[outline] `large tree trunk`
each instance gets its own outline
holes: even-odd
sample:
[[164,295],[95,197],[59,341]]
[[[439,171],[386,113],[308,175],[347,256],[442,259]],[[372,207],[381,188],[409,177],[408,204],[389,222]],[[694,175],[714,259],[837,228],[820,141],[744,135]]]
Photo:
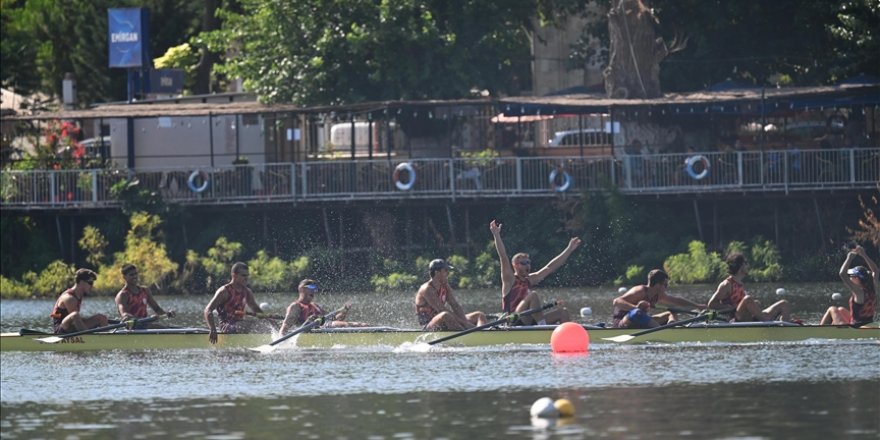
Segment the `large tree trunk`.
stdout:
[[[200,59],[196,69],[196,79],[194,89],[194,94],[207,94],[212,92],[211,75],[212,68],[217,60],[217,56],[213,54],[204,47],[200,48]],[[202,31],[212,31],[220,28],[220,22],[216,15],[216,11],[218,7],[217,0],[204,0],[203,20]]]
[[610,56],[609,65],[604,73],[607,97],[618,98],[655,98],[661,96],[659,77],[659,65],[668,53],[662,39],[658,39],[655,34],[655,18],[645,0],[614,0],[608,14],[610,45]]

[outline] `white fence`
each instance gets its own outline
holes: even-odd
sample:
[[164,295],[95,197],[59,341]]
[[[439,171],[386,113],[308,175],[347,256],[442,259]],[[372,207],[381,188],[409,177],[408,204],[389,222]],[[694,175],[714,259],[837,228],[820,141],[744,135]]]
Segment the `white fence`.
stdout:
[[111,194],[111,186],[125,182],[160,193],[165,201],[186,204],[216,204],[424,198],[447,199],[465,198],[578,196],[582,191],[597,191],[615,187],[625,194],[671,194],[737,192],[785,192],[807,190],[873,189],[880,180],[880,149],[836,149],[824,150],[751,151],[722,153],[675,154],[617,157],[527,157],[484,159],[420,159],[402,163],[385,160],[323,161],[209,168],[166,168],[122,170],[1,171],[0,180],[0,206],[6,209],[101,208],[120,204]]

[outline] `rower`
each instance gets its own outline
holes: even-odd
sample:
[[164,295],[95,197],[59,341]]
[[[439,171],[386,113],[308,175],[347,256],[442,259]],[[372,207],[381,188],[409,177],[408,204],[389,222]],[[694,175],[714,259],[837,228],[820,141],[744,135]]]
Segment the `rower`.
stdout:
[[[529,255],[525,253],[517,253],[508,261],[506,249],[500,235],[502,225],[495,220],[491,221],[489,227],[494,239],[495,246],[500,260],[502,289],[502,310],[507,313],[516,313],[531,309],[540,308],[543,302],[538,293],[530,289],[561,267],[575,250],[581,245],[581,239],[576,237],[570,239],[569,243],[563,251],[545,266],[536,272],[531,272],[531,261]],[[551,324],[556,324],[570,321],[569,312],[563,307],[558,307],[545,313],[540,312],[520,318],[514,325]]]
[[[820,325],[863,325],[874,321],[876,298],[876,289],[880,282],[880,275],[878,267],[861,246],[855,245],[849,252],[839,272],[840,278],[850,291],[849,308],[830,306],[821,320]],[[861,257],[871,270],[863,266],[849,267],[856,257]]]
[[651,315],[649,311],[659,303],[668,304],[690,309],[706,309],[706,304],[698,304],[683,298],[667,294],[669,282],[669,277],[667,273],[659,268],[649,271],[646,285],[635,286],[613,300],[613,307],[612,326],[619,328],[651,328],[671,323],[677,319],[673,312],[669,311]]
[[[297,289],[298,293],[298,298],[288,306],[285,317],[279,332],[284,335],[287,331],[300,326],[311,320],[316,319],[329,313],[322,307],[314,301],[315,294],[322,291],[316,280],[306,278],[302,280],[298,285]],[[323,324],[323,327],[366,327],[370,324],[346,321],[346,316],[351,307],[350,303],[346,303],[341,312],[337,313],[334,320]]]
[[84,318],[80,312],[84,297],[92,291],[97,275],[94,271],[87,269],[78,269],[75,273],[75,285],[60,294],[53,308],[51,315],[53,322],[53,333],[61,334],[87,330],[98,327],[106,326],[108,322],[107,317],[102,314],[97,314]]
[[477,311],[466,314],[456,298],[448,282],[449,272],[455,268],[442,259],[435,259],[429,263],[428,269],[430,279],[421,285],[415,297],[415,310],[419,323],[425,331],[460,331],[483,325],[487,322],[484,312]]
[[242,321],[246,314],[246,307],[259,317],[265,315],[255,300],[252,290],[247,286],[249,271],[247,264],[241,262],[237,262],[232,265],[230,282],[220,287],[204,310],[204,317],[209,329],[209,341],[214,345],[218,340],[218,326],[215,325],[213,313],[216,309],[219,321],[219,331],[226,333],[245,333],[256,331],[254,321]]
[[762,310],[759,301],[752,296],[747,294],[743,285],[743,280],[747,274],[749,266],[743,254],[739,253],[733,253],[726,258],[727,269],[729,276],[721,282],[708,302],[708,307],[716,311],[720,314],[728,314],[731,322],[768,321],[779,319],[783,321],[790,321],[791,306],[787,300],[781,300]]
[[[125,284],[117,294],[115,300],[121,319],[125,321],[147,317],[147,305],[155,312],[154,316],[159,315],[165,315],[168,317],[174,317],[175,313],[173,310],[166,311],[162,309],[152,295],[150,289],[143,286],[138,285],[139,277],[139,273],[137,267],[132,264],[123,264],[121,271]],[[137,324],[134,328],[162,328],[163,326],[148,324]]]

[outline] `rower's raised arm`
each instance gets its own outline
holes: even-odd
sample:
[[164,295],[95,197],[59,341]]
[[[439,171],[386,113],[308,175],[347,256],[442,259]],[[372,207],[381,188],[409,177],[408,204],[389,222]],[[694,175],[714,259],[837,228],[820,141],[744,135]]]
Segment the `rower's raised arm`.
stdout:
[[501,237],[501,224],[496,221],[498,220],[492,220],[490,223],[489,228],[493,236],[496,251],[499,257],[501,271],[502,285],[512,282],[514,271],[510,259],[508,258],[505,246]]
[[574,251],[581,245],[582,241],[579,237],[572,237],[565,249],[561,253],[555,257],[542,268],[536,272],[531,274],[532,283],[536,284],[540,282],[545,278],[560,268],[567,260]]

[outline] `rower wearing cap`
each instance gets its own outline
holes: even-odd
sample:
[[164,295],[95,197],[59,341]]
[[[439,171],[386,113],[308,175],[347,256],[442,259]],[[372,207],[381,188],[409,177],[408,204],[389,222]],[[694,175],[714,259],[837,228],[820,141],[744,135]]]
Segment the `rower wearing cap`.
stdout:
[[249,269],[246,263],[237,262],[232,265],[231,272],[231,281],[217,290],[214,296],[204,310],[204,317],[209,329],[209,341],[214,345],[218,340],[218,329],[214,322],[213,311],[217,311],[220,331],[226,333],[246,333],[254,330],[253,321],[243,322],[246,312],[246,307],[258,316],[263,316],[263,312],[256,301],[252,291],[247,285]]
[[[821,320],[820,325],[863,325],[874,321],[876,298],[876,286],[880,285],[880,275],[878,275],[878,267],[861,246],[855,246],[847,255],[846,259],[840,269],[839,276],[843,282],[851,292],[849,308],[830,306]],[[863,266],[857,266],[850,268],[850,264],[857,257],[861,257],[871,270]]]
[[[530,289],[562,266],[570,256],[581,245],[581,238],[572,237],[564,250],[538,271],[530,272],[532,266],[529,255],[525,253],[517,253],[508,261],[506,249],[500,235],[502,225],[493,219],[489,226],[494,238],[495,247],[500,260],[502,289],[502,310],[507,313],[518,313],[526,310],[537,309],[542,306],[542,301],[538,293]],[[515,324],[519,325],[546,324],[556,324],[570,321],[569,312],[563,307],[559,307],[544,313],[538,312],[530,315],[521,317]]]
[[[283,334],[292,329],[300,326],[313,319],[319,318],[329,313],[322,307],[318,303],[314,302],[314,296],[322,290],[319,284],[314,279],[304,279],[298,285],[298,299],[288,306],[284,320],[280,329],[279,333]],[[341,312],[337,313],[334,320],[323,324],[324,327],[363,327],[368,326],[368,324],[356,322],[350,322],[345,320],[347,314],[351,307],[350,303],[346,303],[343,307]]]
[[415,309],[419,323],[425,331],[459,331],[472,328],[486,323],[486,318],[484,313],[480,311],[465,314],[461,306],[456,299],[448,282],[449,272],[455,268],[442,259],[435,259],[428,264],[430,280],[421,285],[415,297]]

